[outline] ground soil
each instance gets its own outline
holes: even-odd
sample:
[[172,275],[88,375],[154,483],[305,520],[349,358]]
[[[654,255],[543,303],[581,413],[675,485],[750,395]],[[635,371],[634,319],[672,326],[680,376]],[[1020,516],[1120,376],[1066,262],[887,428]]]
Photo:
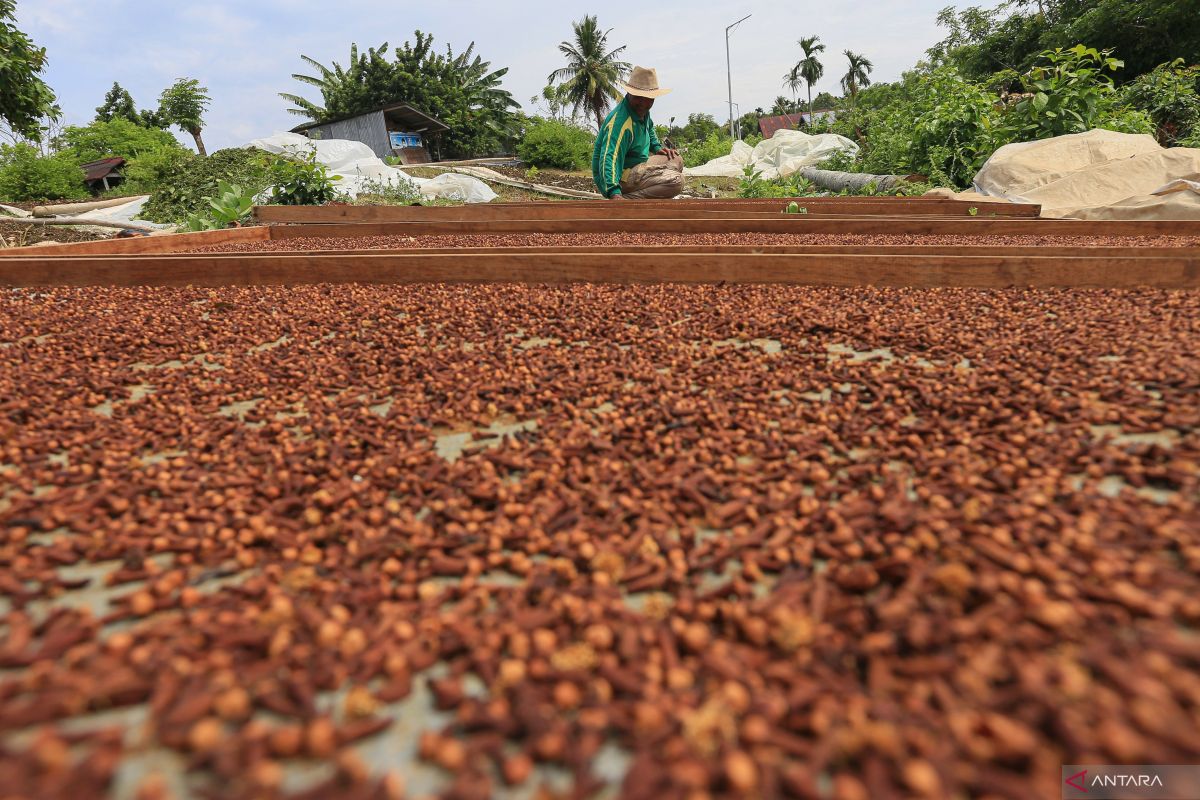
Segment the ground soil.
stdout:
[[548,186],[593,192],[597,190],[591,174],[590,170],[568,171],[553,169],[539,169],[534,177],[527,176],[527,167],[504,166],[488,166],[488,168],[513,179],[532,182]]
[[66,226],[33,226],[16,223],[7,222],[0,218],[0,247],[15,247],[35,245],[43,242],[52,243],[67,243],[91,241],[108,237],[76,227]]

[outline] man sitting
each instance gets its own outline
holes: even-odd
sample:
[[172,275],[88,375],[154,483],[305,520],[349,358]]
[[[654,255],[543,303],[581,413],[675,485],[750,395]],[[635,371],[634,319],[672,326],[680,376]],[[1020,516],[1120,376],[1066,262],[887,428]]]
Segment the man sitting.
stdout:
[[622,85],[627,95],[609,114],[600,129],[593,149],[592,170],[595,183],[605,197],[613,200],[659,198],[673,198],[682,191],[684,184],[682,160],[676,150],[662,147],[649,114],[655,98],[672,90],[659,88],[656,70],[634,67],[628,81]]

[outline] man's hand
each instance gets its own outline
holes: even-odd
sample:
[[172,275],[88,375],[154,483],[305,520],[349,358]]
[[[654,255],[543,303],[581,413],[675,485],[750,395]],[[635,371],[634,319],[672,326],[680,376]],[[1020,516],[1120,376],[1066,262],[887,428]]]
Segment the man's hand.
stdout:
[[666,156],[669,160],[673,160],[679,157],[679,153],[677,150],[670,148],[663,148],[656,154]]
[[626,199],[622,193],[617,192],[611,195],[610,195],[608,199],[613,200],[624,200]]

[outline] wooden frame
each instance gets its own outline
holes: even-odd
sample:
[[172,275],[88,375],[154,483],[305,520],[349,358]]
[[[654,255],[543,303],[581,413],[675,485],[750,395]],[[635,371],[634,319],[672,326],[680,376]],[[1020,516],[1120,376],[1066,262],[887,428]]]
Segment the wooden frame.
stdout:
[[[506,204],[458,207],[266,207],[260,214],[324,221],[6,250],[0,251],[0,285],[15,287],[55,285],[264,285],[355,282],[681,282],[805,283],[839,285],[1007,287],[1011,286],[1200,288],[1200,247],[1153,247],[1068,245],[943,245],[934,240],[918,245],[715,245],[583,247],[554,245],[522,247],[362,249],[188,253],[217,245],[337,237],[558,233],[632,233],[718,234],[728,233],[948,235],[967,236],[1200,236],[1200,222],[1043,220],[1024,216],[951,216],[940,209],[961,213],[963,203],[941,198],[915,198],[883,202],[878,198],[805,198],[821,201],[823,214],[789,215],[777,211],[782,201],[630,201],[624,204],[585,202]],[[904,213],[882,215],[883,207]]]
[[280,285],[323,283],[493,282],[550,283],[589,282],[618,283],[672,282],[685,283],[732,282],[925,287],[948,286],[998,288],[1017,286],[1095,288],[1137,287],[1200,288],[1200,258],[1195,254],[1150,257],[990,255],[982,256],[949,255],[721,253],[674,252],[626,253],[618,250],[610,252],[435,253],[319,254],[250,254],[221,258],[204,255],[145,255],[133,257],[13,258],[0,263],[0,285],[11,287],[56,285],[185,286]]

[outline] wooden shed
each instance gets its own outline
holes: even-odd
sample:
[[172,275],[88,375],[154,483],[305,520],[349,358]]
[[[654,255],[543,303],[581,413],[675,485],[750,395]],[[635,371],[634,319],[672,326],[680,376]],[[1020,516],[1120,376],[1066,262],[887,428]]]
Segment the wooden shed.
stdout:
[[361,142],[369,146],[379,158],[399,157],[403,164],[429,163],[432,159],[429,149],[430,138],[449,129],[444,123],[405,103],[394,103],[367,113],[322,123],[307,123],[292,129],[293,133],[303,134],[312,139],[343,139]]

